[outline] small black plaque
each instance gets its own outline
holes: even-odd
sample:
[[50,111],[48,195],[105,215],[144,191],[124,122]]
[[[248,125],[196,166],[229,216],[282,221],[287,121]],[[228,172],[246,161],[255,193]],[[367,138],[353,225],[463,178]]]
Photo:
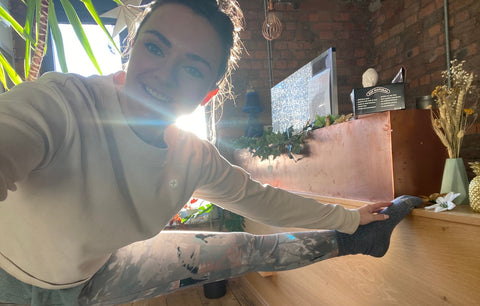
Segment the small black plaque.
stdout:
[[393,84],[389,84],[369,87],[354,89],[354,103],[353,107],[355,115],[374,113],[393,110],[405,109],[405,104],[404,83],[397,83]]

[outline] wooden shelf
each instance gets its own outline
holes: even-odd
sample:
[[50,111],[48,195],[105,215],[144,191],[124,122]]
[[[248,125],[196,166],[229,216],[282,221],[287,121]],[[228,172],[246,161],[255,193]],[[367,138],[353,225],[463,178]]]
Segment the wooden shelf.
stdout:
[[[469,205],[457,205],[452,211],[437,212],[429,211],[422,208],[417,208],[412,211],[412,215],[415,216],[445,221],[465,224],[469,225],[480,226],[480,213],[475,213]],[[295,192],[302,196],[312,198],[322,203],[335,204],[340,204],[346,207],[351,208],[360,207],[366,204],[372,203],[373,202],[358,200],[330,197],[321,196],[313,194],[307,193]]]

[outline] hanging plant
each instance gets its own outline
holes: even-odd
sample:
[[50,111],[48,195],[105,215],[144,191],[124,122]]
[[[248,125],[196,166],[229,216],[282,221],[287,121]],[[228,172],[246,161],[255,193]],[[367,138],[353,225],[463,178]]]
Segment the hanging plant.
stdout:
[[321,116],[317,115],[315,120],[311,123],[309,121],[299,132],[295,132],[293,127],[289,127],[284,133],[280,132],[274,133],[272,127],[265,131],[261,137],[249,137],[243,136],[233,142],[233,146],[238,149],[243,149],[248,148],[253,157],[259,157],[262,161],[270,158],[271,156],[274,159],[283,154],[285,154],[291,159],[295,159],[294,154],[304,154],[306,142],[312,135],[312,131],[316,129],[350,120],[353,116],[353,114],[349,114],[347,115],[333,115]]

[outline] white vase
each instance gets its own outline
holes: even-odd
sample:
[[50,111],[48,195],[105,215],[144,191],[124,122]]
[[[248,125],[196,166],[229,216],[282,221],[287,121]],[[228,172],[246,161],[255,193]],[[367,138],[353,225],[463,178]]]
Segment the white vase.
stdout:
[[464,163],[462,158],[450,158],[446,160],[444,168],[440,193],[446,193],[451,192],[460,193],[460,195],[454,200],[455,204],[469,204],[468,191],[468,179]]

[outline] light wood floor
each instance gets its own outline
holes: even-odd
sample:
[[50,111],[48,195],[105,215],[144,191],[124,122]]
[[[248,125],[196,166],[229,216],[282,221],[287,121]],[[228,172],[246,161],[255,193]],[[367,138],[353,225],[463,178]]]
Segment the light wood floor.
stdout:
[[204,295],[202,286],[184,289],[164,296],[142,301],[119,305],[122,306],[195,306],[199,305],[218,306],[263,306],[268,305],[262,298],[257,296],[256,292],[244,277],[237,278],[228,280],[226,294],[222,298],[216,299],[207,299]]

